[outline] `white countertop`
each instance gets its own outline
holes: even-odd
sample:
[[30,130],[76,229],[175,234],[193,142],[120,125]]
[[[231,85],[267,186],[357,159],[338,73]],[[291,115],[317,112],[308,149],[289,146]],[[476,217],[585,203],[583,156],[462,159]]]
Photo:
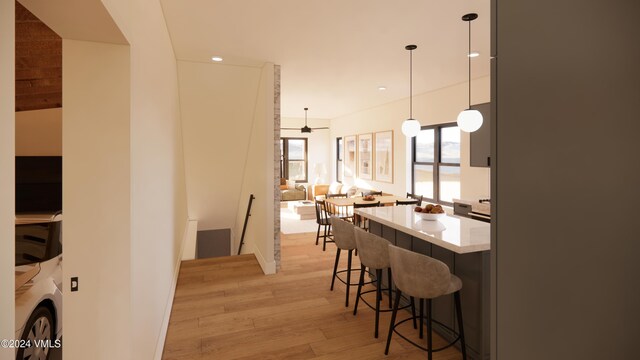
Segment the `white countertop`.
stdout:
[[354,209],[356,213],[372,220],[433,244],[460,254],[490,250],[490,224],[480,221],[448,214],[437,221],[423,220],[414,214],[414,205],[404,206],[392,206]]

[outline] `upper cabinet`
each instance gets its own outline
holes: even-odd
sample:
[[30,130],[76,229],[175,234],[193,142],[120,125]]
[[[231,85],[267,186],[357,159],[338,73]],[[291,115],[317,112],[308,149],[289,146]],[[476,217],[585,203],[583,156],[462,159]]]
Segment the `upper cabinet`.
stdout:
[[484,103],[482,104],[472,105],[471,109],[479,110],[483,117],[483,124],[477,131],[470,133],[470,166],[477,167],[490,167],[491,161],[490,157],[491,145],[491,138],[490,133],[492,118],[490,108],[490,103]]

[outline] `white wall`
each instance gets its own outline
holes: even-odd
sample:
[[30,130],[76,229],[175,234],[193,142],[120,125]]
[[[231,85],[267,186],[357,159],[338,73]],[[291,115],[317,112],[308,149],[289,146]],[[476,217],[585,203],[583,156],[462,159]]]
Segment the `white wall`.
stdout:
[[[332,165],[330,171],[335,179],[335,147],[334,142],[336,137],[390,130],[394,131],[394,183],[389,183],[367,180],[345,179],[344,183],[370,187],[398,195],[402,195],[410,191],[410,143],[401,132],[401,124],[409,116],[409,99],[407,98],[331,120],[331,141]],[[420,121],[421,125],[428,125],[455,122],[459,112],[467,107],[467,82],[423,94],[415,95],[413,101],[413,116]],[[461,141],[461,199],[473,199],[489,197],[490,189],[490,174],[488,168],[477,168],[469,166],[469,134],[462,132]],[[489,77],[478,78],[472,81],[472,104],[488,102],[490,95],[490,88]]]
[[[63,319],[64,337],[64,357],[70,359],[83,358],[90,353],[95,359],[129,359],[131,343],[131,300],[130,247],[131,243],[130,114],[129,46],[64,39],[63,44],[63,100],[64,106],[63,133],[63,165],[64,259],[63,273],[65,286]],[[79,276],[79,292],[68,292],[68,280],[72,276]]]
[[158,358],[161,354],[178,272],[188,216],[187,210],[177,65],[159,1],[141,0],[133,2],[121,0],[117,8],[114,0],[107,7],[116,14],[114,18],[131,44],[131,121],[130,125],[131,197],[131,308],[132,338],[131,359],[147,359]]
[[[255,252],[265,272],[269,273],[275,271],[273,260],[273,231],[268,231],[269,227],[273,230],[273,189],[268,188],[273,185],[273,64],[268,64],[261,68],[185,61],[178,61],[181,105],[183,128],[186,178],[189,214],[189,219],[198,220],[198,230],[230,228],[232,237],[232,254],[236,252],[241,235],[249,194],[253,193],[256,197],[245,241],[250,244],[245,249],[250,252]],[[194,254],[183,254],[188,258]]]
[[[86,311],[65,312],[65,357],[80,358],[91,352],[97,358],[160,358],[186,229],[187,215],[177,72],[175,58],[159,2],[152,0],[95,0],[83,2],[81,9],[66,3],[73,0],[61,0],[55,3],[25,0],[25,4],[63,37],[66,47],[63,54],[64,68],[64,140],[65,278],[72,272],[81,273],[81,291],[66,296],[75,308],[96,310],[99,321],[94,332],[86,330]],[[100,230],[103,222],[110,226],[94,239],[78,243],[80,233],[85,239],[90,226]],[[72,6],[83,14],[82,20],[75,16],[80,12],[58,11]],[[90,262],[96,252],[109,260]],[[108,43],[126,44],[121,52]],[[79,163],[94,160],[80,171]],[[69,39],[100,41],[103,43],[70,41]],[[75,138],[79,133],[84,132],[84,139]],[[82,227],[75,222],[83,219]],[[111,86],[115,81],[120,88]],[[77,212],[82,206],[84,213]]]
[[[15,178],[14,174],[15,154],[14,140],[15,140],[14,122],[15,96],[15,71],[14,67],[15,51],[15,24],[14,20],[15,12],[15,1],[0,1],[0,339],[11,339],[15,337],[14,272],[15,237],[14,233],[15,211]],[[14,349],[0,347],[0,359],[11,359],[15,357]]]
[[[274,64],[266,64],[262,69],[252,124],[249,136],[249,141],[243,173],[238,210],[236,216],[235,233],[241,235],[246,213],[246,207],[250,194],[254,194],[252,209],[247,228],[244,241],[243,253],[254,253],[265,273],[272,274],[277,270],[274,258],[274,168],[273,164],[274,154]],[[240,241],[238,236],[231,251],[235,253]]]
[[15,148],[16,156],[62,156],[62,108],[54,108],[50,109],[15,112]]
[[[311,134],[307,133],[301,133],[300,130],[281,130],[281,137],[308,138],[308,183],[312,184],[316,182],[318,165],[321,169],[324,166],[326,173],[318,179],[318,183],[327,184],[334,178],[331,175],[331,167],[335,167],[332,156],[331,150],[334,145],[335,139],[331,142],[330,130],[313,130]],[[300,128],[304,125],[304,118],[281,118],[281,127]],[[330,127],[331,121],[327,119],[312,119],[308,118],[308,127]]]
[[181,107],[183,126],[185,165],[189,217],[198,221],[198,230],[230,228],[236,237],[234,226],[240,202],[245,208],[247,199],[240,199],[245,163],[250,143],[250,138],[261,75],[261,68],[233,66],[219,64],[178,61]]

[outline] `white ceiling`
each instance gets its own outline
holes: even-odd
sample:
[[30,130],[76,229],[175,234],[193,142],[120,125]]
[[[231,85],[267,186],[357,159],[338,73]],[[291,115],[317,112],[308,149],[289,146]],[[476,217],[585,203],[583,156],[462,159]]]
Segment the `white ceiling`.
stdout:
[[[309,118],[334,118],[409,96],[409,52],[403,48],[410,43],[419,46],[414,52],[414,95],[467,81],[467,61],[468,25],[460,19],[465,13],[476,12],[480,17],[472,23],[472,49],[482,54],[472,60],[472,77],[476,78],[489,75],[490,25],[490,0],[202,0],[161,0],[176,55],[179,60],[210,62],[213,55],[223,56],[225,65],[259,66],[266,61],[281,65],[282,117],[304,117],[304,107],[309,107]],[[379,91],[378,86],[387,86],[387,91]]]

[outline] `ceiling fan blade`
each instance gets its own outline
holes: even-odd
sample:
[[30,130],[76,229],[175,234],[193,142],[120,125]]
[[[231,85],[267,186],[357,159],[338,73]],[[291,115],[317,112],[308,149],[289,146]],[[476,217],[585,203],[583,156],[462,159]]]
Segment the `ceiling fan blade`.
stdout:
[[325,129],[331,129],[328,127],[314,127],[310,129],[314,130]]
[[298,128],[292,128],[282,127],[279,129],[284,130],[300,130],[299,126]]

